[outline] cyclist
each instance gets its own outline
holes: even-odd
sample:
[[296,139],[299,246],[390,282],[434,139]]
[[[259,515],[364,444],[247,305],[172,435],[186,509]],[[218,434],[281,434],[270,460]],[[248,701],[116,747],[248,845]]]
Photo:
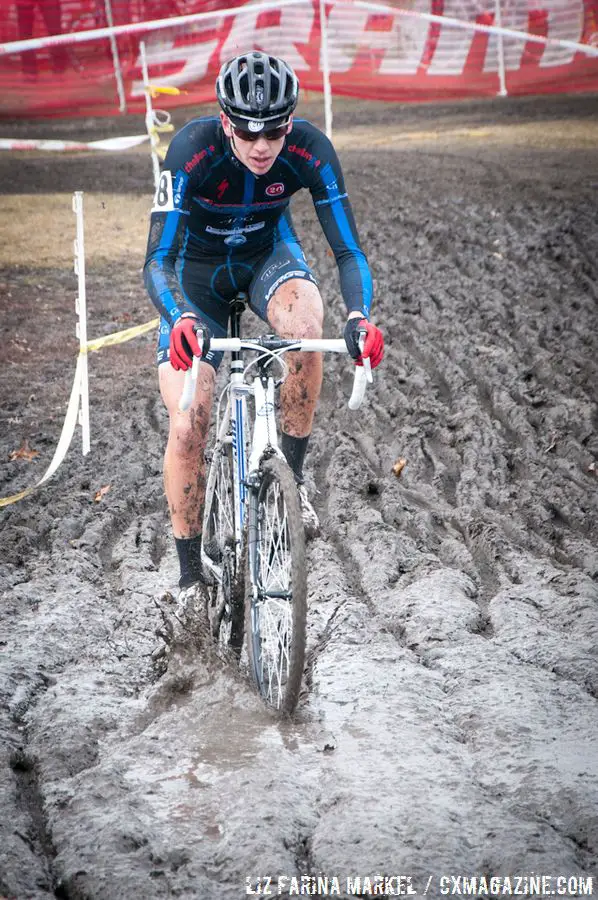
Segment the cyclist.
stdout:
[[[226,337],[229,303],[240,289],[248,293],[250,308],[282,337],[315,338],[322,336],[323,306],[315,278],[308,265],[293,226],[288,207],[291,196],[302,188],[309,188],[321,226],[335,255],[348,316],[344,333],[349,353],[360,364],[359,333],[366,330],[364,352],[374,368],[383,357],[383,335],[369,320],[373,281],[361,248],[337,156],[329,139],[310,122],[292,117],[298,100],[298,80],[284,60],[253,50],[223,64],[215,86],[220,115],[193,119],[175,135],[167,151],[152,210],[144,275],[147,291],[161,315],[157,355],[160,389],[170,420],[164,467],[164,482],[180,566],[179,586],[184,590],[202,581],[200,549],[205,483],[204,457],[217,368],[223,355],[210,350],[210,337]],[[318,522],[304,485],[303,466],[322,381],[322,355],[298,352],[288,357],[289,373],[281,389],[281,447],[295,474],[307,534],[317,532]],[[203,355],[194,402],[186,414],[177,410],[185,371],[192,365],[192,355]]]

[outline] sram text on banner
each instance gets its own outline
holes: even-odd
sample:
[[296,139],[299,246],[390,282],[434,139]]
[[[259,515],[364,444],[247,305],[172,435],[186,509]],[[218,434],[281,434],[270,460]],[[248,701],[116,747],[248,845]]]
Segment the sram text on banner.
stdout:
[[[145,45],[149,80],[159,77],[163,90],[184,89],[185,95],[169,97],[170,106],[214,101],[214,81],[221,63],[235,54],[238,47],[256,47],[283,57],[296,69],[303,89],[322,91],[325,59],[333,94],[388,100],[427,100],[458,97],[587,91],[598,89],[598,0],[475,0],[467,5],[458,0],[436,0],[416,6],[341,0],[293,0],[284,4],[261,2],[216,3],[209,13],[201,0],[188,0],[184,23],[170,24],[168,18],[151,22],[134,21],[133,6],[124,0],[112,0],[117,30],[119,73],[128,112],[143,112],[145,99],[141,45]],[[78,28],[59,36],[60,46],[42,46],[46,34],[38,33],[39,48],[12,46],[18,34],[16,13],[10,11],[4,23],[0,22],[0,112],[17,116],[45,115],[108,114],[115,113],[114,70],[105,39],[94,38],[92,28],[84,42],[76,40]],[[73,0],[69,5],[78,21],[83,21],[83,0]],[[322,7],[326,14],[326,26],[321,19]],[[53,69],[61,65],[60,79]],[[71,32],[73,44],[66,43]]]

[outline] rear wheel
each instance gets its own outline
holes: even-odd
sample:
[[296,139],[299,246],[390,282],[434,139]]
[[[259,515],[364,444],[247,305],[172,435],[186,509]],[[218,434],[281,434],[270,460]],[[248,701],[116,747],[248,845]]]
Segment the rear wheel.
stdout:
[[212,634],[216,641],[239,655],[243,641],[243,586],[237,556],[235,533],[232,449],[230,442],[218,442],[214,449],[206,487],[206,500],[204,516],[202,551],[204,572],[208,583],[208,612]]
[[277,456],[261,462],[259,487],[250,499],[248,542],[246,562],[246,626],[249,667],[258,689],[266,703],[279,712],[289,714],[295,709],[299,696],[305,658],[307,595],[305,537],[295,479],[288,465]]

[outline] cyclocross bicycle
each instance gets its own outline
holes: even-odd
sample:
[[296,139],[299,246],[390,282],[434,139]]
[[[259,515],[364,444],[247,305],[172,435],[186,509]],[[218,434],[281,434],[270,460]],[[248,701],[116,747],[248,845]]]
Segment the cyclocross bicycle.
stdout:
[[[216,405],[216,439],[206,457],[209,464],[203,524],[202,561],[208,585],[208,611],[213,638],[241,658],[245,634],[250,674],[266,704],[282,714],[290,714],[298,702],[304,665],[306,637],[307,589],[305,537],[295,477],[279,447],[275,401],[276,390],[288,371],[282,355],[290,351],[348,352],[344,339],[283,339],[271,334],[249,339],[241,339],[241,316],[246,304],[245,294],[240,294],[230,308],[230,338],[210,339],[210,349],[231,353],[230,375]],[[371,373],[368,366],[357,366],[349,408],[359,408]],[[193,367],[187,373],[179,408],[186,410],[193,399],[200,358],[194,356]],[[250,350],[258,354],[250,362],[244,359]]]

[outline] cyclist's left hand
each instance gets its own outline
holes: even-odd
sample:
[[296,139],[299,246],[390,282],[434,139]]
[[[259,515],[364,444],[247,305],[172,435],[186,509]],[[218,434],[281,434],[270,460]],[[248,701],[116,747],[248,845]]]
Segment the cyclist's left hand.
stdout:
[[[352,317],[347,321],[344,331],[344,336],[349,354],[355,359],[357,365],[363,365],[363,357],[369,357],[372,369],[379,365],[384,355],[384,340],[382,332],[365,318]],[[359,340],[362,332],[365,332],[365,341],[362,354],[359,347]]]

